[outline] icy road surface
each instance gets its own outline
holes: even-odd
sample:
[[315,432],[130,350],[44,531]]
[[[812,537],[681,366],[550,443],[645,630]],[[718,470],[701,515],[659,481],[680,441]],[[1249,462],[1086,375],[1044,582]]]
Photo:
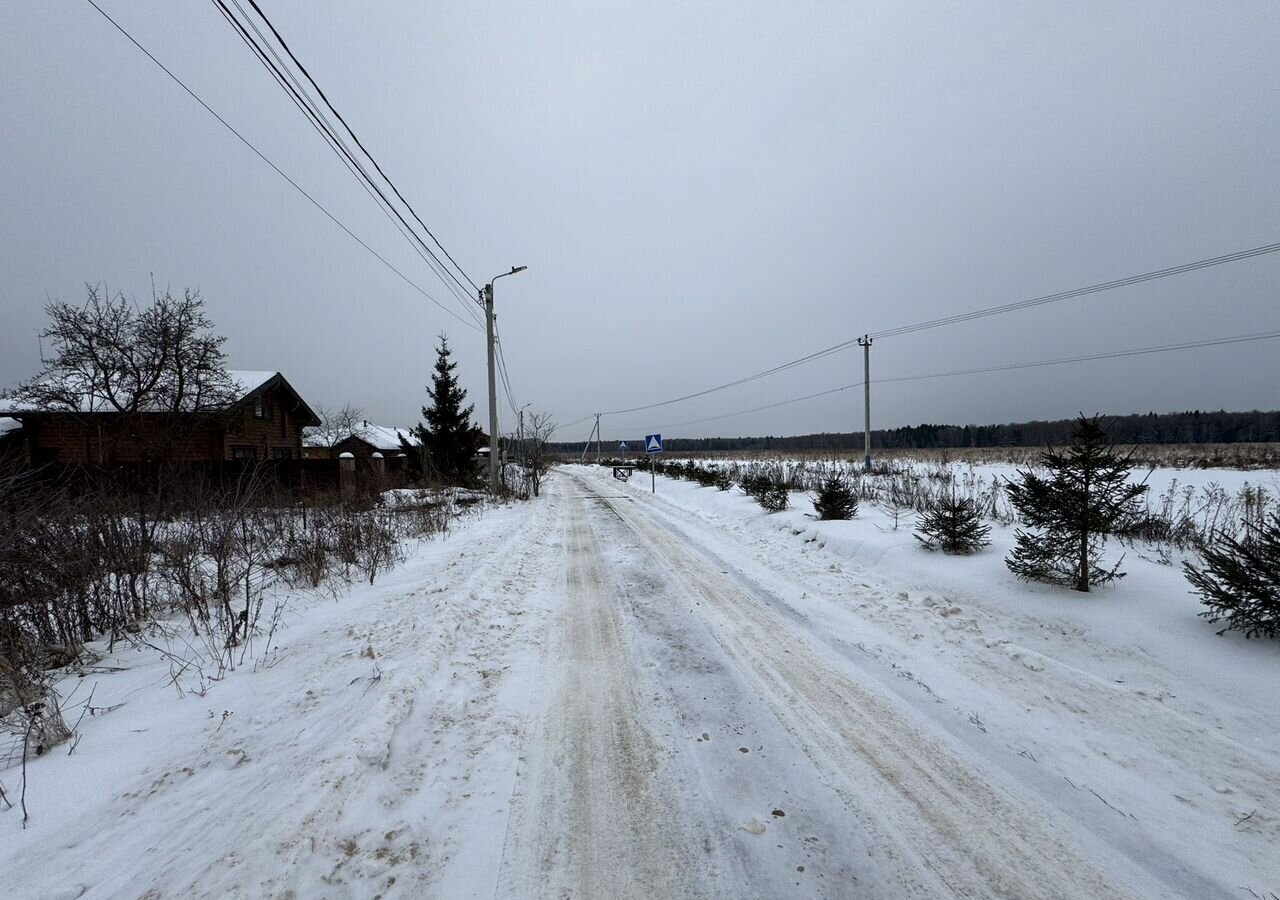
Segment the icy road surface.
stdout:
[[517,789],[497,895],[507,897],[919,897],[1100,898],[1126,896],[1089,862],[1090,851],[1065,840],[1046,812],[1000,788],[851,677],[839,657],[810,637],[804,621],[762,587],[740,576],[694,538],[655,520],[652,510],[588,476],[557,486],[566,493],[567,600],[553,621],[546,650],[557,676],[544,678],[535,699],[528,768]]
[[[800,512],[764,516],[744,497],[662,480],[655,498],[644,485],[614,483],[606,470],[570,467],[553,474],[541,501],[492,509],[416,551],[405,567],[334,600],[298,600],[270,664],[232,674],[201,693],[174,691],[169,662],[145,651],[118,650],[92,674],[95,706],[113,710],[86,719],[77,751],[33,762],[25,832],[12,810],[0,811],[0,863],[7,896],[39,898],[554,898],[560,900],[699,897],[962,898],[1233,898],[1280,889],[1280,778],[1273,722],[1254,726],[1259,702],[1276,702],[1258,674],[1277,671],[1274,647],[1244,645],[1236,668],[1205,668],[1193,655],[1166,650],[1184,639],[1215,654],[1236,649],[1195,620],[1152,639],[1159,653],[1066,617],[1061,595],[1016,594],[1014,609],[982,604],[1000,560],[941,561],[910,546],[907,558],[821,546],[856,525],[873,541],[905,541],[864,521],[809,535]],[[946,595],[919,587],[942,576],[967,587]],[[12,797],[15,770],[0,773]]]

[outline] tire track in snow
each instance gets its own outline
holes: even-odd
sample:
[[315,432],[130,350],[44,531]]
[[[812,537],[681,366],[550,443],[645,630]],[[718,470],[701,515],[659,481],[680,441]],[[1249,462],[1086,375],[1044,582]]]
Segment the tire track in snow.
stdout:
[[566,523],[567,568],[563,588],[565,604],[545,653],[563,673],[558,683],[545,685],[541,703],[545,717],[535,733],[525,785],[517,790],[496,897],[641,898],[704,895],[699,883],[706,864],[681,837],[683,827],[667,823],[669,804],[659,772],[662,749],[643,717],[644,704],[632,675],[632,655],[604,567],[599,543],[581,502],[574,502]]
[[[872,809],[890,838],[914,849],[937,879],[956,897],[1061,898],[1117,898],[1126,896],[1038,819],[1025,814],[1014,799],[982,777],[859,684],[823,662],[820,654],[782,619],[697,554],[653,525],[635,506],[603,500],[671,568],[670,577],[680,580],[716,614],[715,632],[724,652],[755,678],[775,714],[853,812]],[[594,491],[588,480],[575,479],[585,490]]]
[[[1233,827],[1236,818],[1253,809],[1266,810],[1279,789],[1272,745],[1244,745],[1240,730],[1226,730],[1205,708],[1165,703],[1159,688],[1177,687],[1180,675],[1157,669],[1141,644],[1109,642],[1074,625],[1015,609],[991,610],[970,594],[951,595],[937,585],[893,580],[892,570],[873,577],[865,560],[809,549],[812,532],[803,544],[767,533],[778,529],[748,527],[743,519],[713,515],[660,495],[626,490],[646,516],[712,561],[743,551],[752,557],[737,584],[787,621],[793,621],[809,641],[849,663],[855,678],[893,690],[902,676],[920,685],[934,701],[941,697],[910,674],[922,660],[862,646],[863,622],[886,630],[908,645],[930,632],[948,661],[927,678],[949,696],[949,677],[1010,710],[1063,706],[1060,722],[996,720],[991,733],[1000,750],[961,725],[959,731],[929,703],[918,704],[922,715],[983,760],[980,765],[1020,796],[1033,796],[1055,816],[1070,818],[1081,847],[1094,847],[1093,858],[1109,860],[1107,870],[1150,896],[1235,897],[1240,882],[1262,885],[1276,882],[1275,819],[1247,828]],[[1073,648],[1088,652],[1069,663],[1032,651],[1038,629],[1073,628]],[[1135,653],[1143,655],[1142,676],[1132,686],[1099,674]],[[865,669],[867,659],[894,672],[888,682]],[[1195,821],[1187,811],[1215,810],[1216,815]],[[1109,788],[1116,777],[1128,791],[1117,798]],[[945,705],[963,720],[970,706]],[[1231,844],[1231,855],[1204,849]]]

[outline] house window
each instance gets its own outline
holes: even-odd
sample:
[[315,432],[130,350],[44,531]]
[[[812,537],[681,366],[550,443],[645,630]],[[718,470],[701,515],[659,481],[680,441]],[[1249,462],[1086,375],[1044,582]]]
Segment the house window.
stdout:
[[292,448],[281,448],[277,447],[272,449],[272,458],[276,460],[291,460],[293,457],[293,453]]
[[238,446],[232,448],[232,459],[240,461],[257,461],[257,451],[255,447]]
[[253,414],[256,419],[265,419],[265,410],[264,403],[262,398],[255,398]]

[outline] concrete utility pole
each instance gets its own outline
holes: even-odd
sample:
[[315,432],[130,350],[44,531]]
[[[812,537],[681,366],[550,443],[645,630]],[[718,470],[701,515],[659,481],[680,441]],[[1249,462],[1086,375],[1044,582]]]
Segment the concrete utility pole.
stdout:
[[495,495],[499,493],[499,446],[495,359],[494,294],[493,284],[499,278],[526,270],[527,266],[519,266],[497,276],[485,285],[481,293],[486,315],[487,356],[488,370],[490,449],[489,459],[490,479],[490,491]]
[[592,431],[584,445],[583,453],[580,459],[580,464],[585,464],[586,457],[589,452],[592,439],[594,436],[597,445],[596,462],[599,463],[600,457],[600,421],[602,413],[595,413],[595,422]]
[[872,463],[871,450],[871,389],[869,359],[869,351],[873,341],[867,334],[857,340],[858,345],[864,349],[864,388],[865,408],[864,431],[864,470],[870,472]]
[[519,409],[518,441],[520,461],[522,468],[526,463],[526,457],[524,435],[523,425],[524,413],[525,408],[530,404],[527,403]]

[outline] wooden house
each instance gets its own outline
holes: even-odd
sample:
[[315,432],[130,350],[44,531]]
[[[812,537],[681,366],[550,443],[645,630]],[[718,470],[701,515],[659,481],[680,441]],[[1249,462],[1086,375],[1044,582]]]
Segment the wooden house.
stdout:
[[194,463],[234,461],[302,459],[302,429],[319,424],[319,418],[279,372],[235,371],[230,373],[238,395],[228,409],[211,412],[143,412],[126,414],[89,407],[75,411],[42,409],[0,400],[0,415],[16,421],[22,427],[10,430],[6,443],[17,443],[26,462],[35,465],[118,465],[161,460]]

